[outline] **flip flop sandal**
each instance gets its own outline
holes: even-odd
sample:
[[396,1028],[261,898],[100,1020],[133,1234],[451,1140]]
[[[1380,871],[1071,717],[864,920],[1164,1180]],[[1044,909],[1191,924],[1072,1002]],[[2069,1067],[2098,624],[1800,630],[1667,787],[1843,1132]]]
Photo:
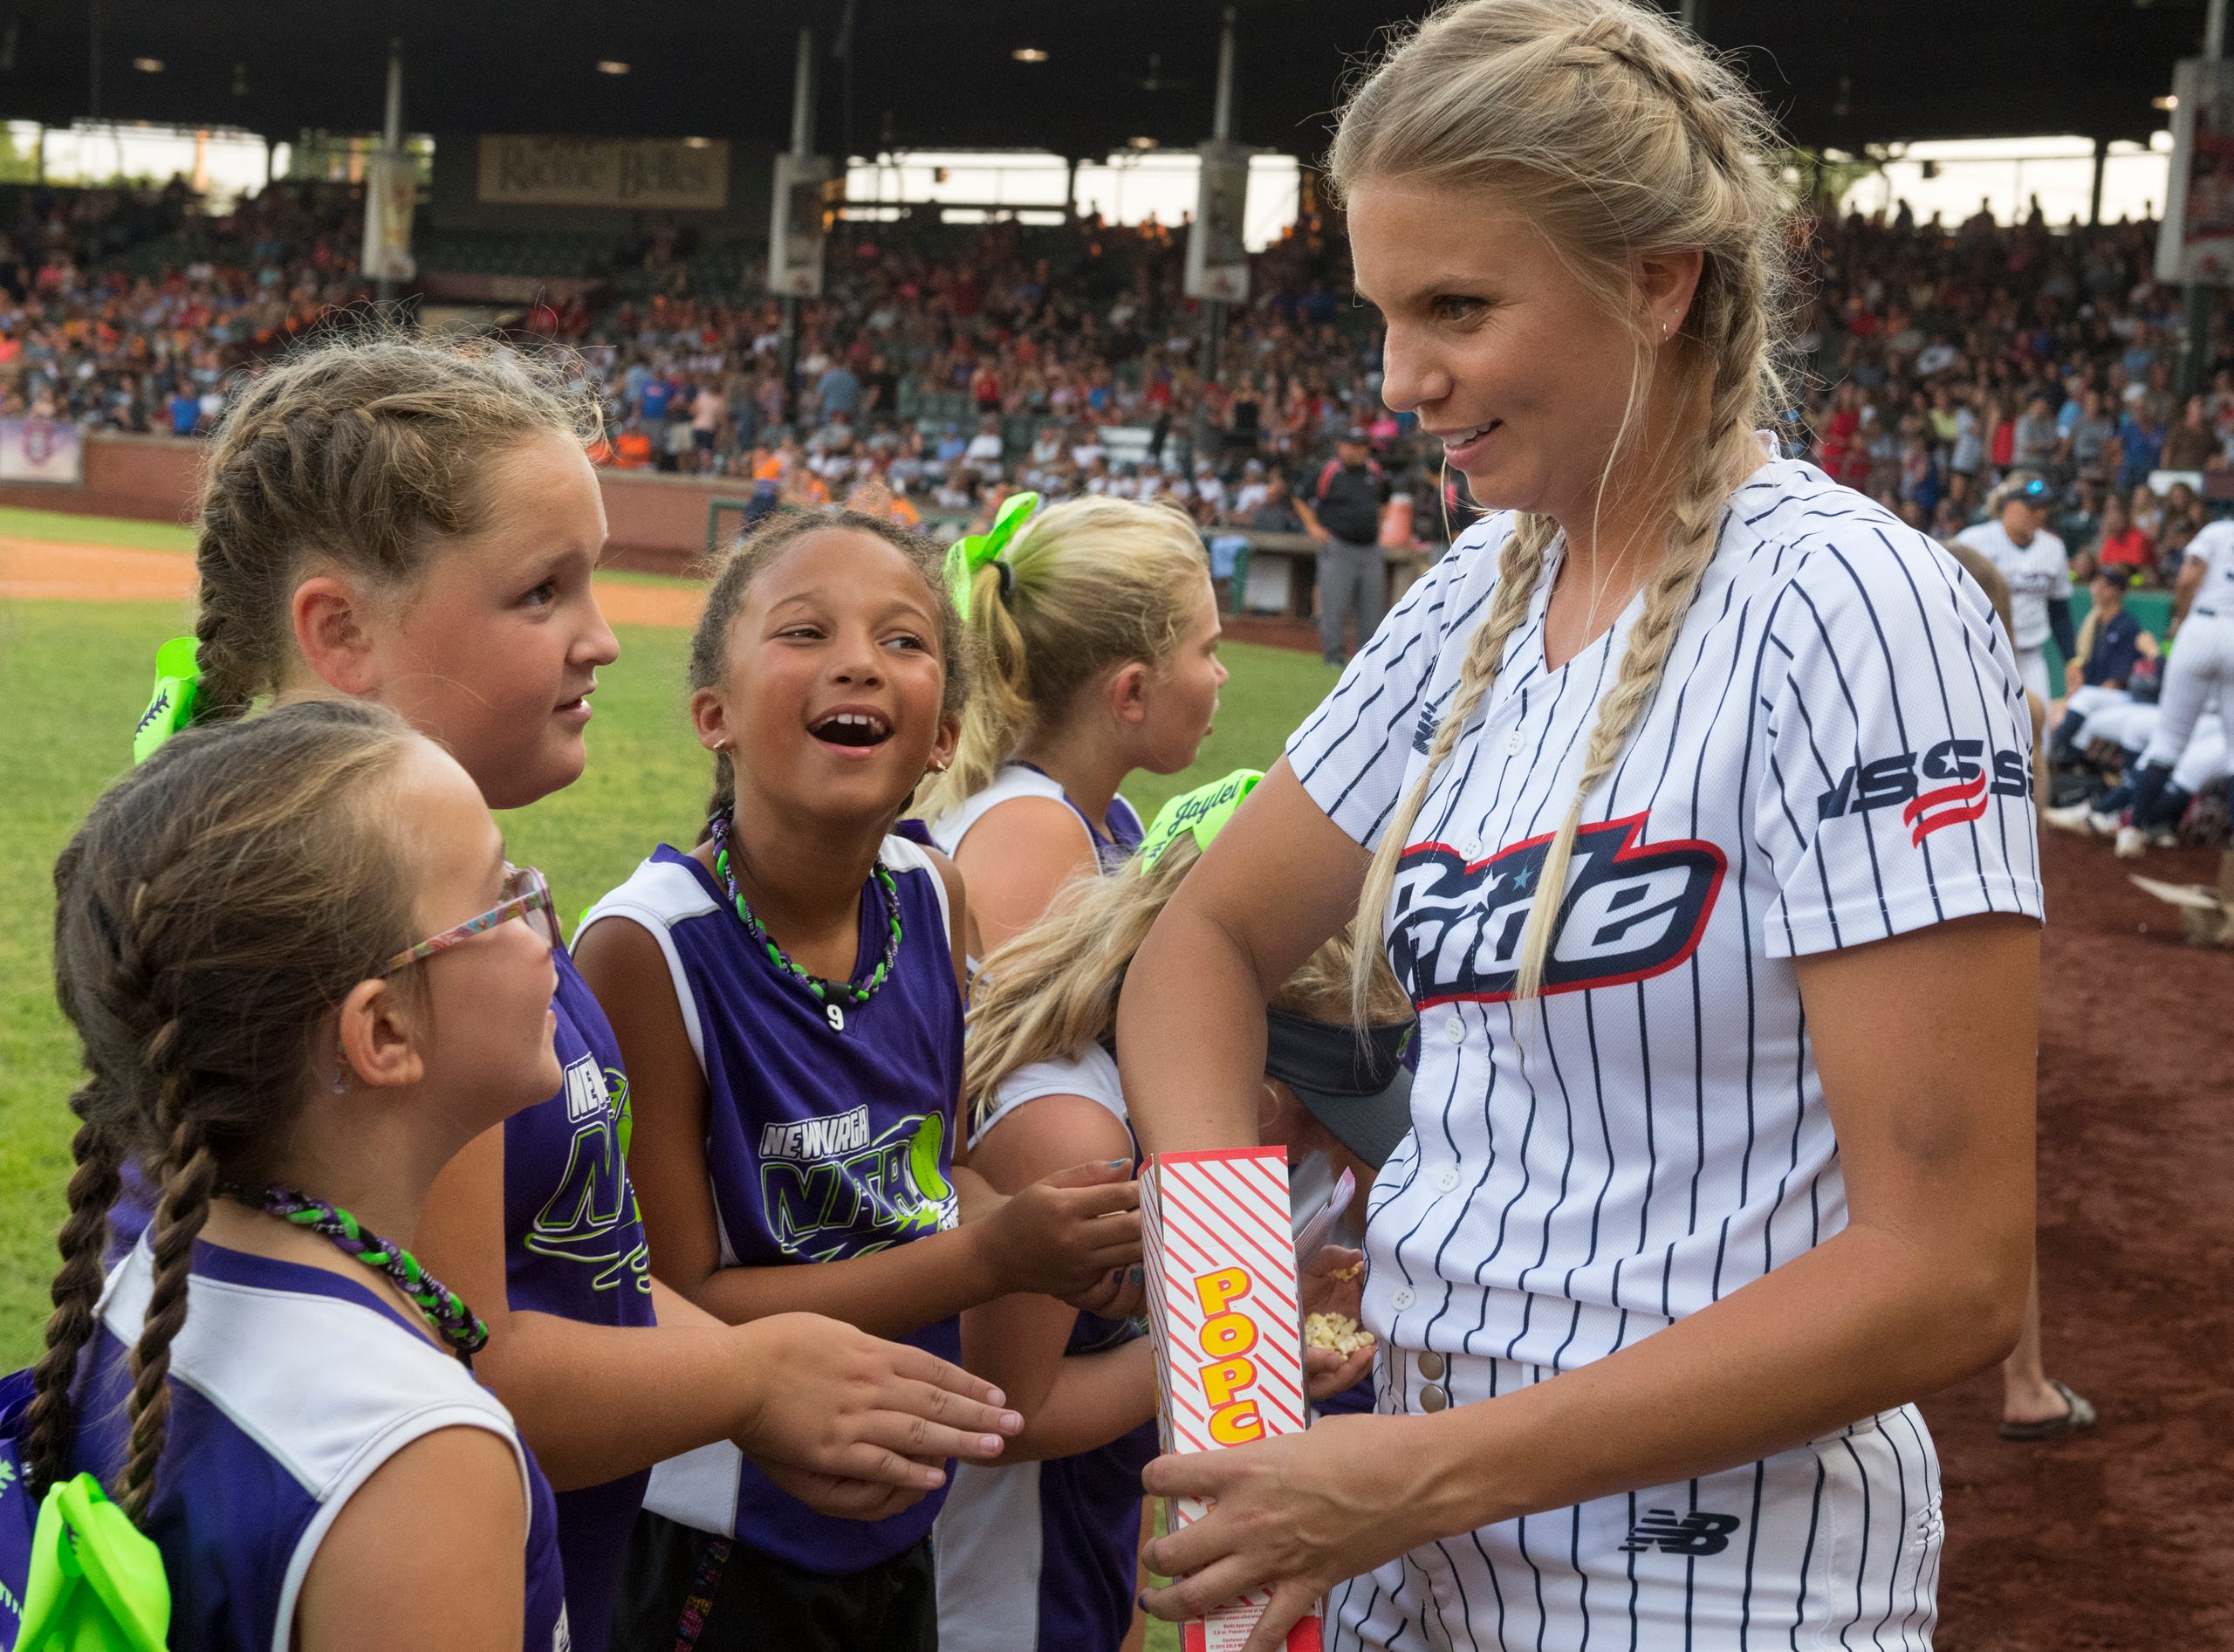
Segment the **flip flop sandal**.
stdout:
[[2033,1422],[2003,1422],[1998,1431],[2003,1438],[2017,1441],[2035,1442],[2094,1426],[2097,1416],[2094,1406],[2059,1380],[2050,1379],[2050,1386],[2064,1398],[2069,1409],[2066,1416]]

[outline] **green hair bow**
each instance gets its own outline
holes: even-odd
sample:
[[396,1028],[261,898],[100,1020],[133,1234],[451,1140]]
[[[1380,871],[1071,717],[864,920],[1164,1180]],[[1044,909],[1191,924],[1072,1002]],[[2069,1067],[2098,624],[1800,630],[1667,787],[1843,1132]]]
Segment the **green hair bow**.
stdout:
[[1241,768],[1219,779],[1170,799],[1165,804],[1146,832],[1135,855],[1143,875],[1152,868],[1163,852],[1183,834],[1192,833],[1200,850],[1206,850],[1244,800],[1264,777],[1262,771]]
[[178,731],[193,725],[201,709],[202,694],[197,640],[190,636],[171,639],[158,650],[154,686],[150,702],[136,725],[133,747],[134,764],[143,762]]
[[977,572],[990,563],[1000,562],[1004,572],[1008,565],[1001,559],[1009,544],[1040,504],[1040,494],[1023,491],[1004,500],[987,532],[957,538],[949,549],[945,567],[945,578],[957,613],[965,622],[970,617],[972,584]]

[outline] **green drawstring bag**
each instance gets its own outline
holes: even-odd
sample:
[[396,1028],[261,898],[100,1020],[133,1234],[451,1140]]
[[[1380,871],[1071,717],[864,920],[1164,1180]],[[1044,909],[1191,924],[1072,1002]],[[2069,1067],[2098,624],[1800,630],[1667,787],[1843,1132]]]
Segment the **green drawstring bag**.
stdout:
[[158,1548],[105,1493],[93,1475],[82,1473],[50,1488],[38,1511],[14,1652],[165,1652],[171,1596]]

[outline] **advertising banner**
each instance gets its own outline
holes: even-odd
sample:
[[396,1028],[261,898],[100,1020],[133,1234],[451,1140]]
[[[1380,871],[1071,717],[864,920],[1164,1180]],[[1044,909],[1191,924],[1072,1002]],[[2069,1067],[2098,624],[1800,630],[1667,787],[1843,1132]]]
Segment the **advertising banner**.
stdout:
[[728,203],[730,151],[725,140],[603,139],[485,134],[479,138],[477,201],[499,205],[597,207],[641,210],[722,210]]
[[80,430],[74,423],[32,418],[0,419],[0,482],[43,483],[76,487],[83,483],[83,446]]

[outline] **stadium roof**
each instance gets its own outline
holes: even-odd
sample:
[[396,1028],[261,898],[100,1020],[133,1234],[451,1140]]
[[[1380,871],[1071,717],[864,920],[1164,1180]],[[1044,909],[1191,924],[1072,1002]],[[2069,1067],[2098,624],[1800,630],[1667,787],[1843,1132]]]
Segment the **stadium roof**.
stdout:
[[[384,4],[304,4],[301,0],[0,0],[0,115],[63,125],[80,116],[233,127],[286,139],[303,129],[376,131],[381,120],[387,38],[406,41],[406,127],[415,131],[712,136],[787,144],[795,29],[813,25],[822,56],[819,148],[1030,147],[1094,157],[1139,136],[1185,147],[1209,134],[1221,4],[1213,0],[855,0],[852,74],[837,50],[847,0],[384,0]],[[1796,141],[1853,149],[1870,141],[2073,132],[2139,140],[2163,123],[2150,101],[2169,89],[2173,62],[2199,51],[2205,0],[1697,0],[1702,32],[1737,49]],[[1241,0],[1235,137],[1249,144],[1316,155],[1341,77],[1385,26],[1425,10],[1386,0]],[[1045,52],[1045,62],[1015,60],[1023,47]]]

